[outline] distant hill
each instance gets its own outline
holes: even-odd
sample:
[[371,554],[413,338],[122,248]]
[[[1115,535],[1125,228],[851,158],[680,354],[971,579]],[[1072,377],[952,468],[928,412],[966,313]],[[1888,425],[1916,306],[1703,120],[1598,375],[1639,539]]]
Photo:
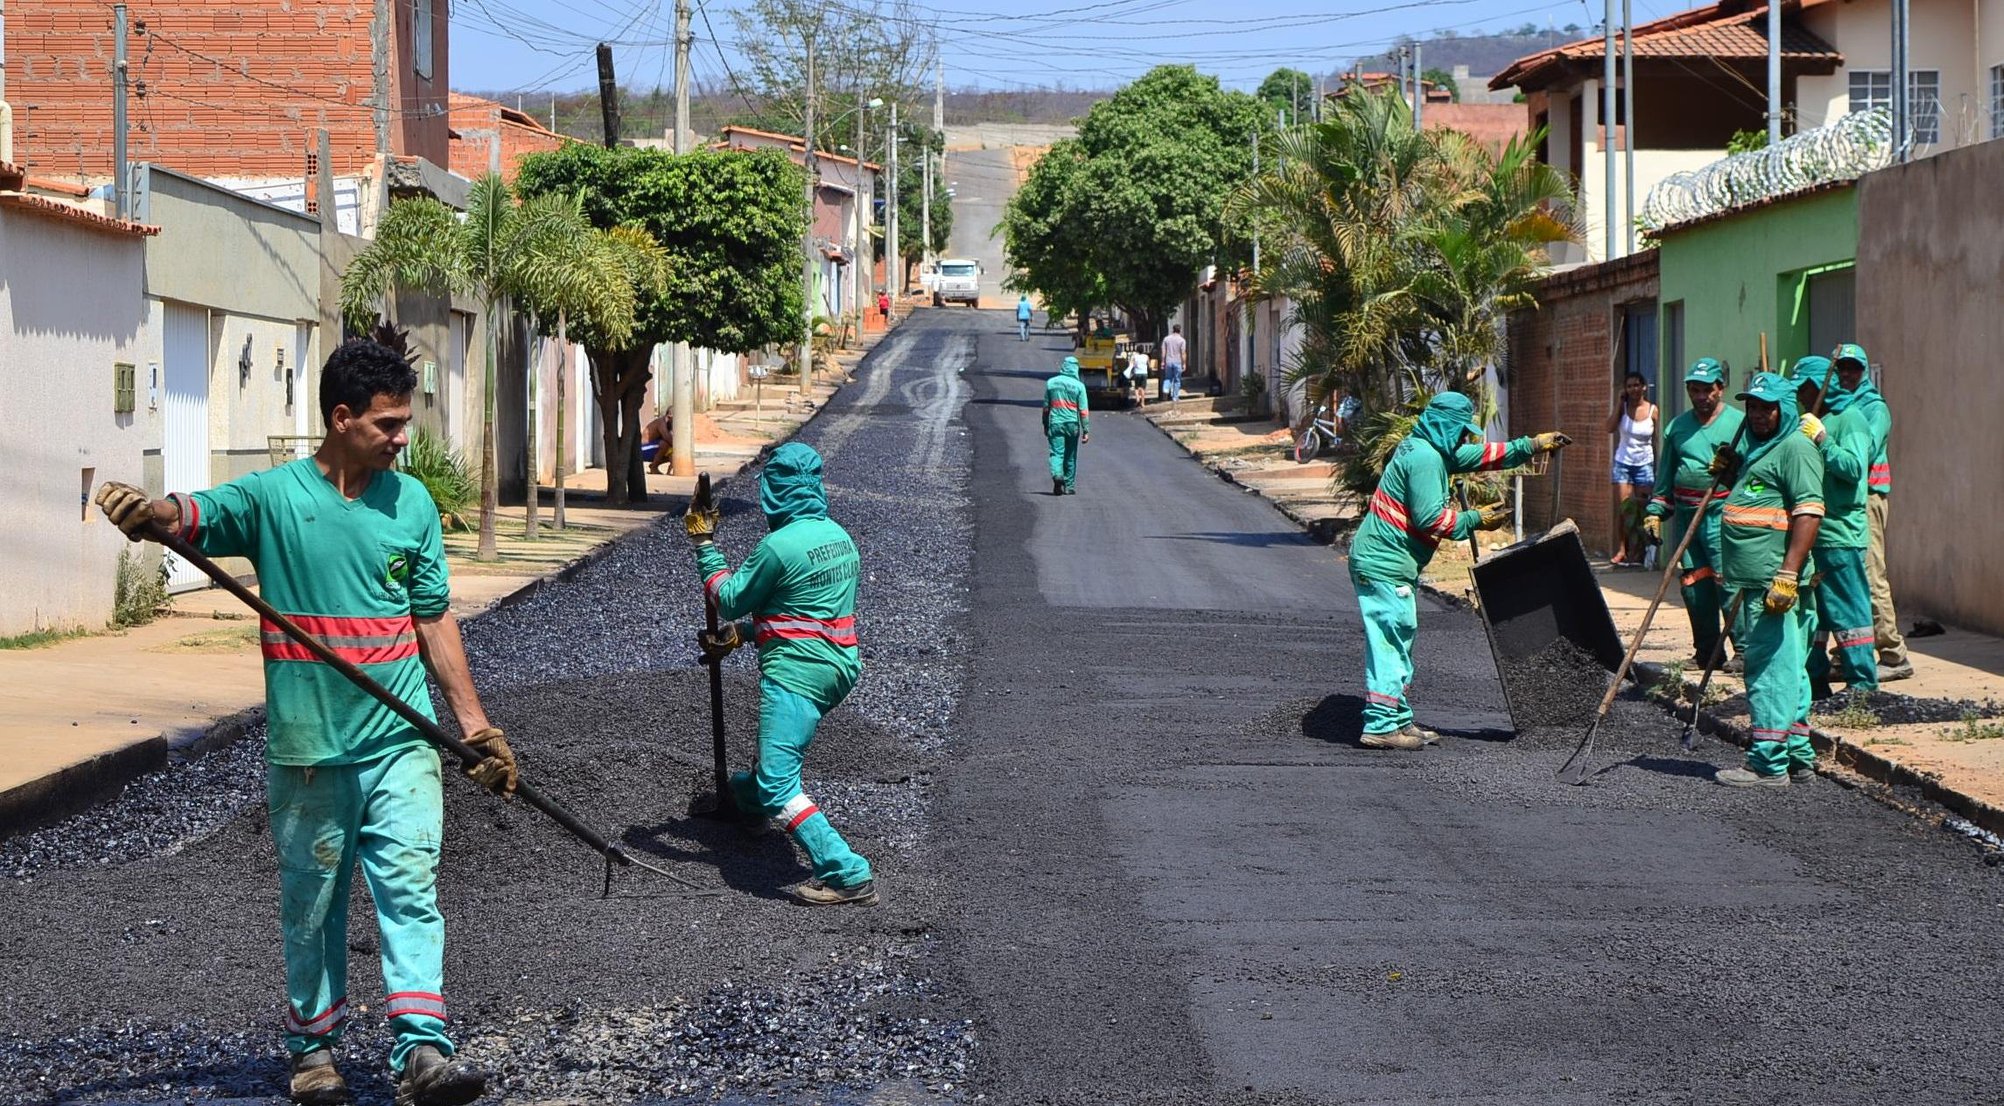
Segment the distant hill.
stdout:
[[[1472,76],[1492,77],[1518,58],[1590,35],[1594,29],[1573,24],[1549,30],[1527,24],[1508,33],[1463,36],[1448,31],[1436,37],[1416,40],[1422,48],[1421,62],[1424,68],[1452,71],[1456,65],[1466,65]],[[1394,71],[1397,65],[1395,51],[1356,58],[1351,67],[1365,71]]]

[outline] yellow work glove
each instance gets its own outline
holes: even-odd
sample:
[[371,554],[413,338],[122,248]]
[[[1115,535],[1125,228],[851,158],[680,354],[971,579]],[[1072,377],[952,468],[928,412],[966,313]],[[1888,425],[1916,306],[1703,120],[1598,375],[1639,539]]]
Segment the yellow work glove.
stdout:
[[516,760],[501,728],[491,726],[466,737],[466,743],[485,758],[467,770],[467,775],[475,782],[498,794],[512,797],[518,784],[519,776]]
[[1826,432],[1823,422],[1818,416],[1808,413],[1804,413],[1799,416],[1799,428],[1802,434],[1815,444],[1822,445],[1826,436]]
[[1536,452],[1545,453],[1554,452],[1571,444],[1572,440],[1568,435],[1557,431],[1539,433],[1533,436],[1533,445]]
[[734,622],[722,624],[714,634],[707,630],[699,630],[696,636],[702,659],[706,664],[719,662],[731,652],[745,645],[746,641],[738,624]]
[[1642,530],[1651,544],[1660,544],[1662,540],[1661,535],[1662,520],[1660,516],[1654,515],[1645,515],[1642,524]]
[[682,519],[685,532],[692,544],[698,547],[712,543],[720,520],[721,511],[714,507],[703,508],[698,506],[692,501]]
[[1764,605],[1767,612],[1775,614],[1786,613],[1794,607],[1798,599],[1798,573],[1781,569],[1776,574],[1769,586],[1764,599]]
[[1740,457],[1730,443],[1721,443],[1715,451],[1715,455],[1707,467],[1708,474],[1721,485],[1729,485],[1735,482],[1739,473]]
[[1498,503],[1481,508],[1479,512],[1480,518],[1476,528],[1483,531],[1492,531],[1504,528],[1510,523],[1512,515],[1508,504]]
[[147,496],[143,490],[128,484],[113,481],[102,484],[94,500],[110,521],[132,541],[143,540],[155,519],[151,497]]

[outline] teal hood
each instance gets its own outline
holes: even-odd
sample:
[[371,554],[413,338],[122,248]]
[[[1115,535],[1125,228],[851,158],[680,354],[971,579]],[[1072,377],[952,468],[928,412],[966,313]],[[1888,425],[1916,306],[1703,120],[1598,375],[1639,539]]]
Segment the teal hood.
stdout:
[[1060,374],[1078,380],[1080,373],[1080,366],[1076,357],[1068,356],[1062,362],[1059,370]]
[[822,476],[822,457],[811,447],[801,442],[790,442],[779,447],[764,466],[760,482],[761,504],[769,529],[776,531],[795,520],[827,518],[827,499]]
[[1464,437],[1471,430],[1474,411],[1473,403],[1468,397],[1456,392],[1443,392],[1432,397],[1418,419],[1412,433],[1431,445],[1445,458],[1451,460]]

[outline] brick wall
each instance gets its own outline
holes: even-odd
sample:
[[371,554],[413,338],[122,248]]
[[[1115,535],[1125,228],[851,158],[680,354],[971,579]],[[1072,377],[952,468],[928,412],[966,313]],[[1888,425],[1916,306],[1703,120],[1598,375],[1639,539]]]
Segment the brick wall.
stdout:
[[[1618,332],[1620,306],[1642,300],[1653,301],[1658,293],[1657,252],[1649,250],[1608,263],[1585,266],[1549,277],[1536,289],[1540,309],[1514,314],[1509,323],[1509,432],[1513,437],[1558,428],[1575,440],[1543,478],[1527,478],[1523,487],[1526,528],[1542,529],[1567,516],[1577,521],[1588,550],[1606,555],[1613,514],[1610,482],[1612,440],[1603,427],[1616,395],[1613,341]],[[1558,510],[1551,511],[1555,483],[1558,489]]]
[[504,180],[513,183],[522,158],[528,154],[553,151],[572,140],[531,121],[529,117],[493,101],[454,93],[451,97],[451,126],[453,133],[449,169],[461,176],[476,180],[486,174],[490,167],[490,149],[498,132],[500,146],[500,171]]
[[[366,0],[179,0],[153,4],[142,1],[129,8],[129,159],[151,161],[197,176],[237,178],[301,178],[318,127],[329,130],[335,174],[358,174],[375,158],[370,28],[375,6]],[[7,96],[16,109],[15,159],[39,175],[98,183],[112,172],[114,32],[110,5],[90,0],[14,0],[6,18]],[[393,90],[392,152],[446,163],[447,0],[426,0],[435,15],[432,78],[420,80],[411,69],[410,4],[396,4],[398,31],[391,66]]]

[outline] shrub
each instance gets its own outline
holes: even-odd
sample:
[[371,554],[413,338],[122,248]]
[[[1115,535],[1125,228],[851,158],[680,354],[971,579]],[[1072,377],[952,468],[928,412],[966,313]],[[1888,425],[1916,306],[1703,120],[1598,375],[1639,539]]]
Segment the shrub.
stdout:
[[115,584],[113,626],[127,628],[146,624],[158,618],[166,609],[168,600],[166,584],[169,569],[164,559],[158,566],[150,568],[136,550],[128,548],[120,553]]
[[425,486],[438,511],[442,527],[448,530],[470,530],[466,516],[476,507],[479,494],[478,484],[465,457],[427,429],[420,428],[412,436],[402,456],[402,470]]

